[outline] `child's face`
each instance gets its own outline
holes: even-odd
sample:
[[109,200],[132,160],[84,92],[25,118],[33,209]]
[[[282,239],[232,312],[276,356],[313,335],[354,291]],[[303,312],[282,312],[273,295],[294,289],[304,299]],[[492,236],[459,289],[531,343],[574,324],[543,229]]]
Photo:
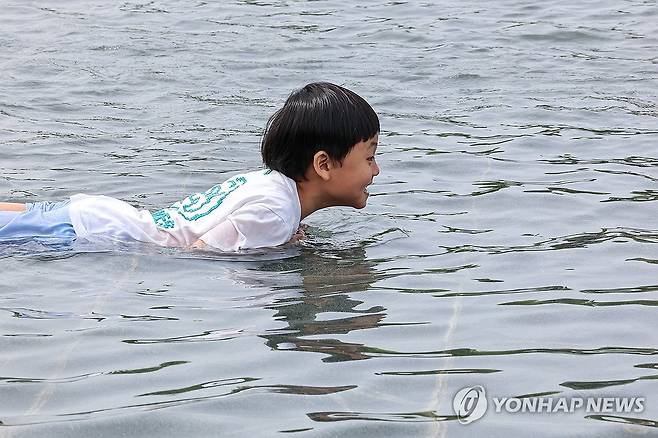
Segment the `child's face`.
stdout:
[[375,155],[378,142],[378,134],[375,134],[372,138],[358,143],[353,147],[343,161],[341,166],[334,167],[332,170],[332,177],[329,183],[329,192],[336,203],[335,205],[351,206],[358,209],[365,208],[368,196],[367,186],[371,184],[374,177],[378,175],[380,170],[375,160]]

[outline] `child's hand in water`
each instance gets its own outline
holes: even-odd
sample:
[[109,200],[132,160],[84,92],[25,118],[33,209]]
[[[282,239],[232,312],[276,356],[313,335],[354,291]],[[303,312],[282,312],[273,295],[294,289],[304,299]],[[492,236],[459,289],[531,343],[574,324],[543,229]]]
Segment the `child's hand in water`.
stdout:
[[197,240],[196,242],[186,248],[190,249],[196,249],[207,250],[210,248],[201,240]]
[[297,231],[293,235],[289,242],[290,243],[294,243],[306,238],[307,237],[306,232],[308,225],[304,224],[300,224]]

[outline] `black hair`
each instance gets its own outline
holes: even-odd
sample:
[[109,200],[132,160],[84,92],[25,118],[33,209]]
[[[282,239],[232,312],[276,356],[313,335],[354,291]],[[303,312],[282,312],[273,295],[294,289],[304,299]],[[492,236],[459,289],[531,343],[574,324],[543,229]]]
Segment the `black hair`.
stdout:
[[370,105],[357,94],[340,86],[325,82],[318,82],[309,84],[298,90],[292,92],[281,109],[270,117],[264,132],[261,144],[261,151],[263,162],[268,168],[279,171],[293,180],[300,181],[304,179],[307,168],[312,163],[314,155],[323,149],[331,159],[341,162],[356,143],[370,139],[379,132],[380,126],[378,117]]

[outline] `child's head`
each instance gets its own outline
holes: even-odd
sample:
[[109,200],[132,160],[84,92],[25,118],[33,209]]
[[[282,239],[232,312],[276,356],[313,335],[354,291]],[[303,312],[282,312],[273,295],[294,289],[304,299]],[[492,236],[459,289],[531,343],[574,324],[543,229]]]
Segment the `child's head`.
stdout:
[[309,84],[291,93],[283,107],[274,114],[269,120],[262,140],[261,151],[264,164],[271,169],[276,170],[297,181],[304,180],[306,172],[318,151],[325,151],[332,160],[341,162],[356,144],[373,138],[380,130],[379,118],[367,102],[356,93],[334,84],[321,82]]

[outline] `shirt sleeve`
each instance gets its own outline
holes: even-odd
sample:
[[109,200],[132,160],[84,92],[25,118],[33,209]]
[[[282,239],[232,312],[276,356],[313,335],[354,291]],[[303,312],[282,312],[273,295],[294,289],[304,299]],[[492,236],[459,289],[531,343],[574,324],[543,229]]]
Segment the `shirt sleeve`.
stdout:
[[224,251],[237,251],[241,249],[247,249],[278,246],[288,242],[294,233],[293,227],[285,222],[281,217],[269,208],[260,204],[251,204],[242,207],[232,213],[222,222],[204,234],[199,239],[211,246]]

